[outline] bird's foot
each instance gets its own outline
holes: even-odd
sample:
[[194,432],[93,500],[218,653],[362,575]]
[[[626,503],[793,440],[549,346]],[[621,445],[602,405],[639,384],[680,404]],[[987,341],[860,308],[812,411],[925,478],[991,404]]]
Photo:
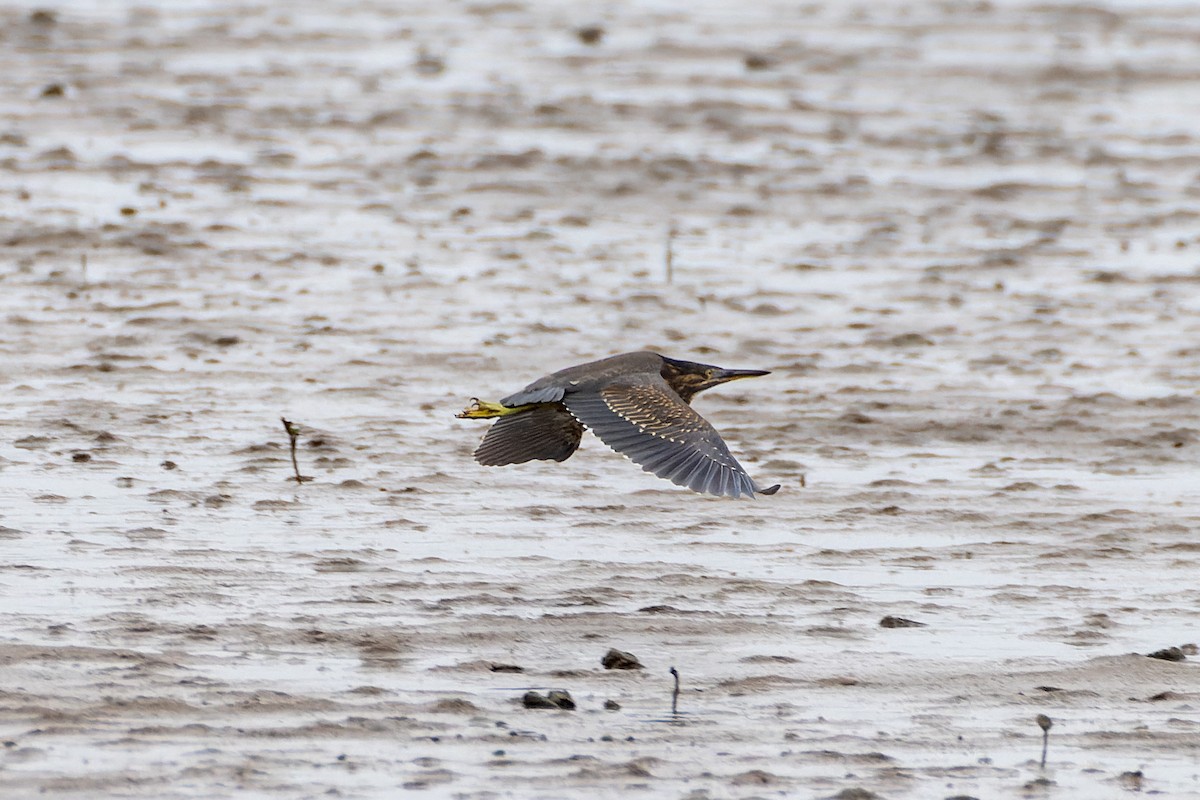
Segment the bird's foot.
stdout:
[[520,406],[511,408],[498,403],[482,401],[477,398],[472,398],[471,404],[461,412],[456,415],[457,418],[468,419],[477,419],[503,417],[525,410],[530,406]]

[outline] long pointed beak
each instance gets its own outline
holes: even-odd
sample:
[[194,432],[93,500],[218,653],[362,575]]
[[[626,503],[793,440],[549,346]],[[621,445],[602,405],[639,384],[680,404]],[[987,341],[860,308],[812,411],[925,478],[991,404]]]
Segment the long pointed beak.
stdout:
[[720,369],[713,372],[712,380],[721,383],[741,379],[769,375],[771,371],[761,370]]

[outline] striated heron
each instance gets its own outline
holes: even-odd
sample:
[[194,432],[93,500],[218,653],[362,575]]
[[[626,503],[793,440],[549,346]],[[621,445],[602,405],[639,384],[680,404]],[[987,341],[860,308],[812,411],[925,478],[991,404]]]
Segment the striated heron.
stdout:
[[778,485],[762,489],[737,462],[716,430],[688,404],[697,393],[729,381],[770,374],[762,370],[736,370],[669,358],[653,352],[631,352],[572,367],[545,376],[495,404],[474,399],[458,418],[498,418],[473,454],[477,462],[491,467],[540,460],[564,461],[578,449],[584,428],[591,429],[603,442],[653,474],[700,493],[734,497],[776,493]]

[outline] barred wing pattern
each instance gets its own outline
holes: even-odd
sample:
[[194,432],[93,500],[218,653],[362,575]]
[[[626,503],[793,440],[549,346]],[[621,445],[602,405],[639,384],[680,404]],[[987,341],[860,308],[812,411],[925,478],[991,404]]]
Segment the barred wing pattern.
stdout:
[[732,455],[715,429],[676,394],[665,381],[656,376],[643,382],[607,385],[597,393],[565,394],[563,402],[572,414],[612,449],[624,455],[647,471],[697,492],[729,497],[752,496],[760,489]]

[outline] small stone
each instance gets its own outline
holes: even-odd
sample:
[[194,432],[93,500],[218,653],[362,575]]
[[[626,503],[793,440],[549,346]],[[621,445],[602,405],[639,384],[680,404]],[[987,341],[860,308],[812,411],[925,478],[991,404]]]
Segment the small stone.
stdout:
[[616,700],[607,699],[604,704],[604,710],[615,711],[622,709],[620,705]]
[[523,696],[522,701],[523,706],[528,709],[557,709],[558,705],[536,691],[529,691]]
[[493,672],[510,673],[520,673],[524,672],[524,668],[522,666],[511,664],[489,664],[489,670]]
[[895,347],[909,348],[916,347],[924,347],[933,346],[934,342],[926,336],[911,331],[910,333],[900,334],[890,338],[887,343]]
[[548,692],[547,699],[555,706],[564,710],[575,710],[576,706],[575,702],[568,692],[564,690],[553,690]]
[[742,786],[751,785],[756,786],[760,785],[765,786],[772,785],[778,782],[777,777],[772,774],[765,771],[755,769],[733,776],[731,783],[736,786]]
[[631,670],[644,668],[636,656],[630,653],[618,650],[614,648],[609,650],[604,656],[601,661],[603,667],[610,670],[615,669]]
[[85,463],[91,461],[92,457],[89,453],[83,452],[78,452],[72,455],[72,460],[77,463]]
[[880,795],[865,789],[855,787],[842,790],[836,794],[829,797],[829,800],[879,800]]
[[887,628],[902,628],[927,627],[926,623],[924,623],[906,618],[888,615],[882,618],[880,622],[880,627]]
[[748,53],[743,58],[743,63],[746,69],[752,71],[768,70],[776,66],[777,62],[774,58],[768,55],[760,53]]
[[605,34],[604,28],[599,25],[587,25],[577,29],[576,34],[581,42],[588,45],[595,45],[600,43]]
[[1148,657],[1163,660],[1177,662],[1184,661],[1186,657],[1183,651],[1180,647],[1168,647],[1148,654]]

